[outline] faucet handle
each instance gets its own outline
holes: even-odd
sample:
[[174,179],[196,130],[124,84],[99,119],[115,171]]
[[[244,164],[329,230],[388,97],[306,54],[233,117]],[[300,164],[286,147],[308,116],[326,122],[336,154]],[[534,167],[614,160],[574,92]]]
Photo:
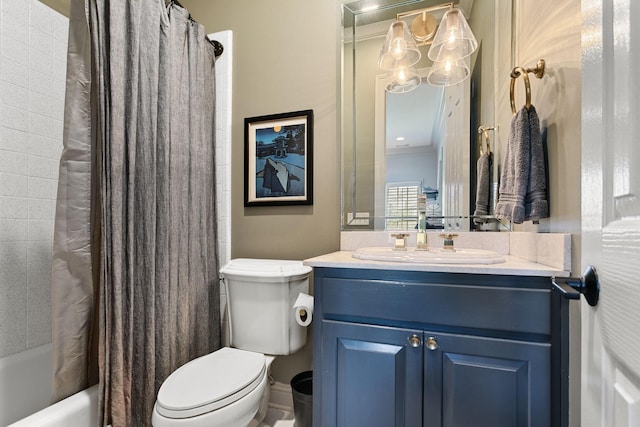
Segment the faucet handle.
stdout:
[[458,237],[458,234],[452,233],[440,233],[439,236],[445,239],[452,239]]
[[444,239],[443,244],[443,250],[446,250],[455,251],[454,246],[454,238],[458,237],[458,234],[452,233],[442,233],[438,235]]
[[394,250],[399,250],[403,251],[406,250],[406,240],[409,235],[410,234],[404,233],[393,233],[395,234],[391,234],[391,235],[395,240]]

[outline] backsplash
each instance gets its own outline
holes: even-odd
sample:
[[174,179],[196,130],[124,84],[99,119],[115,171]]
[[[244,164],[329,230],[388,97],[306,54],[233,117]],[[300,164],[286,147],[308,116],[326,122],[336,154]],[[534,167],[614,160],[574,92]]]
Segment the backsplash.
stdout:
[[510,238],[510,254],[524,259],[567,271],[571,272],[571,234],[567,233],[546,233],[524,232],[511,232],[504,234],[509,234]]
[[[510,255],[566,271],[571,271],[571,235],[567,233],[503,232],[456,232],[458,236],[455,240],[455,246],[463,248],[490,250],[503,255]],[[349,251],[364,247],[387,246],[391,248],[394,244],[393,232],[387,231],[342,231],[341,236],[340,250]],[[428,247],[442,247],[444,239],[438,235],[443,232],[427,232]],[[416,247],[416,232],[405,232],[410,235],[407,239],[407,246]]]

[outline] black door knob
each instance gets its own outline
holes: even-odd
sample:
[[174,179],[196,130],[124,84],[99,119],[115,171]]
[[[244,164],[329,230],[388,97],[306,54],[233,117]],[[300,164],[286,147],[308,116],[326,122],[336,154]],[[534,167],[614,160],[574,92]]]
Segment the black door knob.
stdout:
[[552,277],[552,286],[567,298],[572,299],[579,299],[581,294],[583,295],[590,306],[596,306],[598,302],[600,289],[596,268],[592,266],[588,266],[583,273],[583,277],[579,278],[570,277],[568,278],[562,278]]

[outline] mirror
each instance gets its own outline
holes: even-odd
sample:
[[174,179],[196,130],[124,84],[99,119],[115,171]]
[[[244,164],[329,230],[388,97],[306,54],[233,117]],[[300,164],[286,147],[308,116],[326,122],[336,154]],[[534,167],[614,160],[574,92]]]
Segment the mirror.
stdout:
[[[426,205],[428,228],[467,230],[490,224],[476,224],[470,219],[475,207],[475,163],[479,154],[477,130],[479,126],[495,127],[497,123],[495,112],[500,101],[503,86],[508,83],[508,73],[499,74],[496,70],[511,69],[511,2],[461,0],[453,3],[464,12],[480,46],[471,58],[472,74],[470,79],[446,88],[431,86],[425,80],[432,62],[427,57],[428,45],[419,47],[423,56],[416,66],[423,80],[421,86],[410,92],[395,95],[384,91],[384,80],[388,73],[378,68],[377,59],[387,31],[397,14],[443,4],[433,0],[389,0],[383,1],[362,0],[343,4],[342,83],[342,230],[412,230],[417,226],[416,200]],[[497,189],[499,170],[497,160],[501,158],[501,132],[506,137],[506,130],[498,126],[498,130],[489,133],[494,160],[492,184]],[[438,23],[446,9],[432,12]],[[406,21],[411,26],[412,16]]]
[[443,181],[441,160],[444,139],[442,109],[444,101],[444,88],[429,85],[425,82],[429,68],[417,70],[422,82],[415,90],[405,93],[385,93],[384,74],[377,76],[375,91],[375,157],[384,161],[379,163],[374,170],[374,194],[381,194],[385,197],[375,197],[374,217],[378,224],[374,228],[395,230],[409,229],[415,227],[415,218],[404,218],[402,212],[391,209],[391,203],[387,203],[391,198],[396,199],[416,184],[430,193],[430,198],[425,197],[425,210],[431,219],[428,225],[432,225],[434,218],[442,216],[442,209],[438,189],[442,187]]

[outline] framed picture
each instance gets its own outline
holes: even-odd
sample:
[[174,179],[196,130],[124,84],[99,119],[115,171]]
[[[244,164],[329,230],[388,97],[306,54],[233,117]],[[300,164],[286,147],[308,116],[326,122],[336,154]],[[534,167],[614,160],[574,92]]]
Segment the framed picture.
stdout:
[[245,118],[245,169],[244,206],[313,205],[313,110],[306,110],[287,113]]

